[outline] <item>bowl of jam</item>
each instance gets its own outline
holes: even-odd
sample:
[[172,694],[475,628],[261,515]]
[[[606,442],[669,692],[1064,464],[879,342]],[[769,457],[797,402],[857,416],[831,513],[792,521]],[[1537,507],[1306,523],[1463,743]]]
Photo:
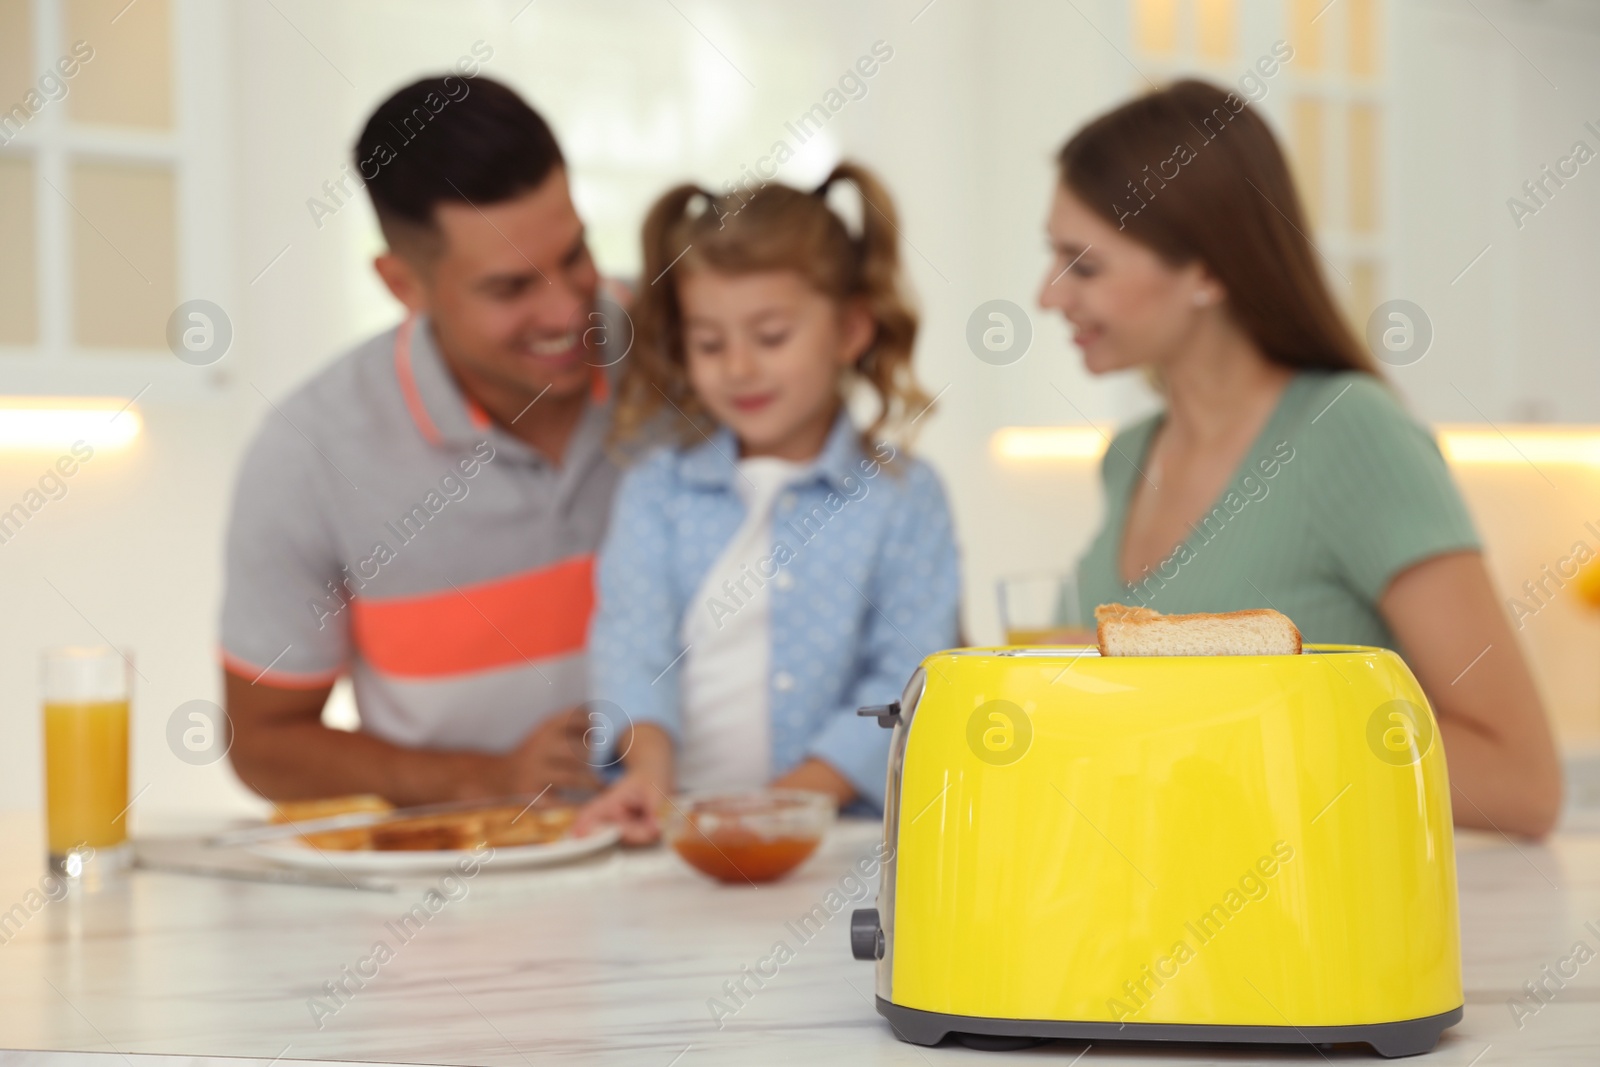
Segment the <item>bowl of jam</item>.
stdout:
[[663,828],[665,840],[692,866],[713,879],[732,884],[759,884],[780,878],[799,866],[815,851],[836,814],[835,802],[826,795],[798,790],[760,789],[754,790],[696,795],[674,801],[667,812]]

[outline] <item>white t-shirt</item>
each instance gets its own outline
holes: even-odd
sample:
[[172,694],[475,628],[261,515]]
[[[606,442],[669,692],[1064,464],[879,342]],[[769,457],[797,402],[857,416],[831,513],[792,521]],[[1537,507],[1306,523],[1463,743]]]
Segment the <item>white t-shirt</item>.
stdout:
[[678,757],[678,788],[685,792],[765,786],[772,776],[769,683],[770,656],[770,586],[776,576],[763,579],[756,564],[773,554],[772,513],[777,497],[812,466],[767,456],[741,459],[734,484],[748,507],[746,518],[709,571],[686,610],[681,633],[686,646],[681,693],[683,742]]

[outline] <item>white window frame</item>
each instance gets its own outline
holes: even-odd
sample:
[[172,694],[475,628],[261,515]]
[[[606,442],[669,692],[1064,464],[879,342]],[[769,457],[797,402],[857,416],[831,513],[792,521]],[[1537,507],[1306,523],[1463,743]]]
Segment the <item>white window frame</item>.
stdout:
[[[1396,147],[1389,74],[1394,48],[1393,5],[1403,0],[1379,0],[1377,22],[1378,67],[1370,79],[1358,79],[1344,72],[1347,50],[1345,13],[1334,6],[1320,23],[1324,53],[1323,71],[1307,73],[1292,60],[1267,82],[1269,93],[1259,106],[1270,119],[1293,166],[1292,100],[1309,96],[1323,103],[1328,122],[1324,129],[1323,217],[1308,238],[1347,277],[1355,262],[1371,262],[1378,272],[1373,296],[1380,304],[1393,288],[1393,241],[1396,195],[1392,168]],[[1199,56],[1196,0],[1185,0],[1179,5],[1176,47],[1171,55],[1155,55],[1141,50],[1134,39],[1132,10],[1124,21],[1125,45],[1143,73],[1161,85],[1191,73],[1210,78],[1237,92],[1237,80],[1256,59],[1249,42],[1281,39],[1296,47],[1290,36],[1290,0],[1238,0],[1233,57],[1222,63]],[[1374,105],[1380,120],[1377,169],[1378,221],[1374,233],[1355,234],[1349,226],[1348,108],[1354,102]],[[1352,295],[1351,288],[1319,259],[1331,288],[1341,300]],[[1136,93],[1149,88],[1136,76]]]
[[[181,362],[167,349],[118,349],[78,345],[73,339],[72,244],[75,216],[69,178],[72,160],[162,165],[174,174],[177,300],[205,298],[230,311],[240,306],[233,274],[232,184],[228,154],[231,114],[229,5],[201,0],[171,0],[171,31],[173,129],[159,132],[68,122],[67,99],[49,102],[8,145],[0,147],[0,156],[28,158],[33,162],[37,335],[32,345],[0,345],[0,390],[10,394],[64,396],[119,396],[166,400],[198,399],[222,391],[229,377],[223,369],[238,356],[240,323],[232,315],[233,341],[229,353],[211,367],[199,368]],[[73,46],[66,36],[66,0],[32,0],[34,79]]]

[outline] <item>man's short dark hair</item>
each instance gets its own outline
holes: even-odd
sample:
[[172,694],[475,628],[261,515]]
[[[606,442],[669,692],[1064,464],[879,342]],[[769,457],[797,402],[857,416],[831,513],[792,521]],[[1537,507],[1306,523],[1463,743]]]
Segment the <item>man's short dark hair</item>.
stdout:
[[565,160],[547,122],[513,90],[485,76],[469,78],[451,74],[421,79],[395,92],[372,113],[354,148],[355,165],[370,194],[380,225],[391,247],[436,233],[435,206],[441,202],[492,204],[511,199],[538,186]]

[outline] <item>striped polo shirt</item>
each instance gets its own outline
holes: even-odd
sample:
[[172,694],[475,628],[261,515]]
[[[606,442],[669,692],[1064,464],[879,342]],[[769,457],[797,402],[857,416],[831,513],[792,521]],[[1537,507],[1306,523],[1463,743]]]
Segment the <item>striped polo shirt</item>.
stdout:
[[506,431],[460,390],[433,342],[427,318],[414,318],[343,355],[268,414],[239,471],[227,540],[221,638],[224,665],[234,674],[279,687],[321,688],[347,672],[352,679],[362,730],[400,745],[502,751],[512,748],[542,717],[585,700],[585,639],[593,604],[593,558],[606,524],[618,473],[603,447],[610,419],[608,379],[597,367],[592,400],[559,466]]

